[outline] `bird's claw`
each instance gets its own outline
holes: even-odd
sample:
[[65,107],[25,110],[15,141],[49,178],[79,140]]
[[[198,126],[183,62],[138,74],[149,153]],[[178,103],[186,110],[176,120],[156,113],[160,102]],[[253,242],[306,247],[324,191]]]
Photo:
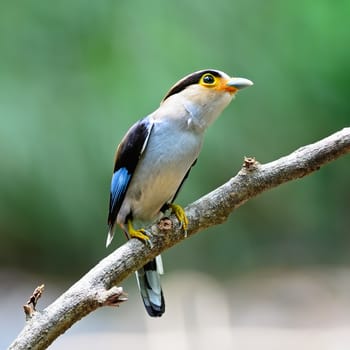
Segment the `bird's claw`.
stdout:
[[180,228],[182,228],[184,232],[184,236],[187,237],[188,221],[188,219],[183,208],[179,205],[175,204],[170,204],[170,207],[180,223]]
[[134,229],[131,222],[129,220],[128,225],[128,233],[131,239],[132,238],[136,238],[140,240],[146,244],[149,248],[153,248],[153,244],[150,239],[152,236],[152,234],[148,231],[144,229]]
[[144,237],[147,237],[145,238],[147,239],[143,240],[146,245],[151,249],[153,248],[153,244],[150,238],[152,237],[152,234],[148,231],[144,229],[142,229],[138,230],[142,232]]

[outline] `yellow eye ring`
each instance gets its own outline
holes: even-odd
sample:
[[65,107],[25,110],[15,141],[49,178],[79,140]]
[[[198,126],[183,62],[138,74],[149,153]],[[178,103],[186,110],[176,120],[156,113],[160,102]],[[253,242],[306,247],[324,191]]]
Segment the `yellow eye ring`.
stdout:
[[200,82],[201,82],[202,85],[209,86],[214,86],[216,83],[216,79],[212,74],[208,73],[207,73],[203,75]]

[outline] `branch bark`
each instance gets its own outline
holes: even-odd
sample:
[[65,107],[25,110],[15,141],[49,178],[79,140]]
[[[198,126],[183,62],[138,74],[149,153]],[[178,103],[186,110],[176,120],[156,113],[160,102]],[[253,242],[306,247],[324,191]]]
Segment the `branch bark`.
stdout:
[[[171,216],[152,226],[149,230],[153,233],[151,249],[139,241],[134,239],[127,242],[101,261],[91,270],[55,301],[41,312],[35,312],[27,322],[24,328],[8,349],[45,349],[59,336],[80,319],[99,307],[107,305],[118,305],[126,299],[121,287],[117,287],[126,277],[165,250],[185,239],[183,232],[178,226],[175,218]],[[350,152],[350,128],[345,128],[315,143],[300,148],[287,156],[266,164],[260,164],[251,158],[246,158],[242,168],[237,175],[215,190],[186,207],[186,213],[189,220],[188,237],[211,226],[223,223],[233,211],[251,198],[267,190],[292,180],[304,177],[317,170],[322,166]]]

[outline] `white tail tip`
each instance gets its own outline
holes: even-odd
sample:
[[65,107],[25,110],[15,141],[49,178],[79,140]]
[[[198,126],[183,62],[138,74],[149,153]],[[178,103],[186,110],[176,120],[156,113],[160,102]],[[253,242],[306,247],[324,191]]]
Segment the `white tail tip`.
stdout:
[[106,248],[108,248],[108,247],[111,243],[113,239],[114,235],[114,232],[110,231],[109,230],[107,237],[106,244]]

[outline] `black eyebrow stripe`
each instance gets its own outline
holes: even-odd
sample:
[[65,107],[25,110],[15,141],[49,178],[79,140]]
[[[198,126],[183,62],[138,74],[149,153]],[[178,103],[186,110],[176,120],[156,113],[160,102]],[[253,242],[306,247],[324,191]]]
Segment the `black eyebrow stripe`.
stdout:
[[198,84],[200,80],[203,75],[208,73],[213,75],[214,76],[219,77],[221,76],[220,72],[219,72],[215,70],[202,70],[195,73],[191,74],[186,77],[182,79],[171,88],[165,96],[162,101],[164,101],[169,97],[182,91],[187,87],[194,84]]

